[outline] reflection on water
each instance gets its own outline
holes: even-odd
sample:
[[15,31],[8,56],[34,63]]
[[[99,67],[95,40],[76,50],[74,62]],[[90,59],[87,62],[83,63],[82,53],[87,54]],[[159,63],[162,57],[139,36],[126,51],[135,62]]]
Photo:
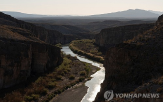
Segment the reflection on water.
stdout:
[[84,62],[91,63],[91,64],[100,68],[101,68],[99,71],[92,75],[91,74],[92,79],[86,82],[85,84],[88,88],[87,93],[83,98],[81,101],[82,102],[90,102],[94,101],[95,98],[97,94],[100,90],[100,84],[103,82],[105,74],[105,70],[103,66],[103,64],[95,62],[96,61],[92,61],[86,58],[73,53],[69,48],[68,46],[63,46],[61,50],[62,51],[66,54],[70,54],[72,56],[76,56],[79,60]]

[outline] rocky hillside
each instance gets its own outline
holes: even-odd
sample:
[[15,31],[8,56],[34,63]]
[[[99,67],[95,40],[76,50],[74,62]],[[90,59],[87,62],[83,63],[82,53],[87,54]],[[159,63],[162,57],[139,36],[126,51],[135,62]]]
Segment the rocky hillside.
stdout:
[[85,29],[72,25],[60,25],[52,24],[42,23],[38,23],[35,25],[41,26],[47,29],[54,30],[61,32],[63,34],[67,35],[71,35],[75,36],[75,37],[80,39],[85,38],[93,38],[94,36],[94,34],[93,34],[89,31]]
[[140,24],[154,23],[156,21],[154,20],[146,20],[148,21],[142,20],[123,20],[125,21],[121,20],[106,20],[102,21],[98,21],[92,22],[86,24],[80,25],[76,25],[82,28],[90,30],[92,32],[96,33],[97,34],[98,32],[99,34],[102,29],[116,27],[129,25]]
[[127,41],[127,40],[131,39],[139,34],[140,34],[153,27],[155,25],[153,24],[138,24],[136,25],[130,25],[117,27],[109,28],[101,30],[101,32],[100,33],[96,35],[95,40],[96,38],[96,42],[95,43],[100,46],[103,47],[107,48],[123,42],[123,41]]
[[62,60],[60,48],[56,47],[50,44],[54,44],[60,42],[62,36],[63,36],[61,33],[57,32],[49,31],[43,28],[34,26],[33,24],[28,23],[21,21],[18,20],[2,13],[0,13],[0,89],[9,87],[19,83],[25,81],[32,75],[36,75],[38,74],[47,72],[53,69],[62,62]]
[[[163,87],[162,88],[163,82],[162,84],[163,68],[162,70],[163,64],[163,34],[163,15],[158,18],[158,19],[154,27],[138,35],[132,39],[121,44],[116,45],[115,47],[109,48],[109,49],[106,54],[105,59],[104,65],[106,69],[105,75],[105,79],[102,85],[100,86],[102,87],[100,92],[97,96],[95,102],[101,102],[105,100],[103,96],[105,91],[109,90],[113,90],[116,93],[128,93],[132,92],[137,93],[160,93],[160,99],[137,99],[131,100],[134,102],[151,102],[151,100],[153,100],[153,102],[162,102],[163,95],[162,91]],[[114,98],[114,102],[120,102],[127,101],[127,99],[120,99],[116,101]]]
[[[66,35],[66,36],[55,30],[48,30],[42,27],[36,26],[33,24],[29,23],[19,20],[16,19],[8,15],[6,15],[1,12],[0,13],[0,25],[14,26],[15,28],[12,29],[12,31],[17,32],[18,32],[22,35],[28,37],[35,37],[47,43],[53,44],[62,43],[62,44],[69,43],[71,41],[73,40],[71,39],[76,39],[72,36],[70,36]],[[29,33],[20,32],[17,30],[14,29],[16,28],[21,28],[27,30],[28,32]],[[67,39],[66,41],[63,39]]]

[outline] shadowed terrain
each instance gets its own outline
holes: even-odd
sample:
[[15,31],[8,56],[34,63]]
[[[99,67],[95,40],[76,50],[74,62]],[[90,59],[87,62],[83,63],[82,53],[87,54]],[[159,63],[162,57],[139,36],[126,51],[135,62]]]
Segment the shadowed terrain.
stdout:
[[[132,39],[128,40],[123,43],[119,44],[117,44],[113,47],[109,48],[105,56],[104,67],[105,65],[106,70],[105,75],[105,79],[102,85],[101,86],[101,90],[98,94],[96,98],[95,102],[104,102],[105,100],[103,96],[105,91],[109,90],[113,90],[116,93],[131,93],[129,92],[136,93],[159,93],[160,95],[159,99],[153,99],[149,98],[145,99],[114,99],[114,102],[132,101],[135,102],[142,102],[146,101],[149,102],[152,100],[156,102],[162,102],[162,89],[163,89],[162,85],[162,81],[163,69],[162,71],[163,63],[162,57],[163,51],[163,47],[162,49],[163,42],[162,37],[163,39],[163,15],[158,18],[158,19],[154,26],[132,38]],[[110,29],[104,29],[108,32],[109,32]],[[110,39],[112,38],[108,38],[106,39]],[[97,42],[99,42],[97,38]]]

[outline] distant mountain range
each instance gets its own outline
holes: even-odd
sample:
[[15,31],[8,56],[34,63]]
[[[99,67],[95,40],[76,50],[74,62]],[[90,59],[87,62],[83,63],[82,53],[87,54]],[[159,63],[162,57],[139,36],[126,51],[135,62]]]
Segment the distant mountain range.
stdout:
[[116,12],[103,14],[100,14],[88,16],[68,16],[70,15],[65,16],[59,15],[61,16],[53,15],[42,15],[32,14],[28,14],[19,12],[5,11],[1,11],[4,13],[12,16],[16,18],[36,18],[51,17],[64,17],[75,18],[73,17],[78,18],[158,18],[159,15],[163,14],[163,12],[157,11],[146,10],[136,9],[128,9],[130,10]]
[[163,14],[163,12],[157,11],[147,10],[150,12],[161,15]]
[[42,15],[32,14],[28,14],[19,12],[7,11],[2,11],[3,13],[13,16],[11,17],[20,18],[32,18],[45,17],[51,17],[48,15]]
[[154,12],[139,9],[128,9],[130,10],[116,12],[104,14],[92,15],[90,16],[93,17],[107,17],[114,18],[112,17],[125,18],[158,18],[160,14],[152,13]]

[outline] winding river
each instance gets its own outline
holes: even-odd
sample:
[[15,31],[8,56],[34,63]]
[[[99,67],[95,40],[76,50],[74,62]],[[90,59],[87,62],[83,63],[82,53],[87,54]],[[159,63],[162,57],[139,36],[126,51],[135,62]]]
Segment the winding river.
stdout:
[[63,46],[61,50],[62,51],[66,54],[70,54],[71,56],[75,56],[81,61],[89,63],[100,68],[100,70],[95,73],[96,74],[91,75],[92,79],[86,82],[85,85],[86,86],[88,87],[87,93],[86,94],[81,101],[82,102],[90,102],[94,101],[95,98],[97,94],[100,90],[101,87],[100,86],[101,83],[103,82],[105,74],[105,70],[102,63],[99,63],[88,59],[84,57],[79,55],[72,52],[68,46]]

